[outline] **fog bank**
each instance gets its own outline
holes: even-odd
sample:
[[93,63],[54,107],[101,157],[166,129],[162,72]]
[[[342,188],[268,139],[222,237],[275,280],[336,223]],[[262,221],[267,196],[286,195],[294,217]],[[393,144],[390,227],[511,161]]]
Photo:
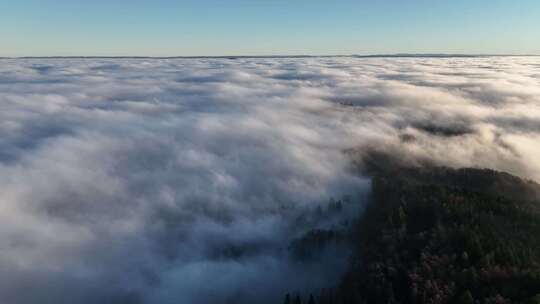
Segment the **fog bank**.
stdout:
[[347,251],[326,252],[310,264],[294,261],[289,256],[287,245],[309,229],[336,225],[342,216],[298,224],[298,217],[326,205],[331,197],[353,196],[355,203],[348,214],[355,214],[369,190],[369,179],[355,173],[350,164],[372,151],[380,151],[410,162],[426,162],[453,167],[487,167],[540,181],[540,61],[538,57],[418,58],[336,58],[151,59],[0,59],[0,277],[0,303],[231,303],[276,301],[289,288],[312,290],[337,279],[346,259]]

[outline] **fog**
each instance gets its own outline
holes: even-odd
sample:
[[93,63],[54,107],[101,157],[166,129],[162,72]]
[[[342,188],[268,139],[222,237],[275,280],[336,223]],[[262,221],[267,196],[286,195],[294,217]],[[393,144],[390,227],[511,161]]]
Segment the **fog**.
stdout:
[[[314,290],[337,281],[347,262],[347,250],[341,247],[326,251],[310,261],[298,261],[290,257],[289,243],[311,229],[336,225],[346,216],[358,215],[370,188],[370,179],[355,170],[353,164],[375,150],[411,163],[426,162],[453,167],[483,167],[506,171],[524,178],[540,181],[540,57],[380,58],[328,57],[322,58],[152,59],[0,59],[0,303],[52,303],[271,303],[280,302],[285,291]],[[299,223],[297,218],[346,195],[354,199],[342,215]]]

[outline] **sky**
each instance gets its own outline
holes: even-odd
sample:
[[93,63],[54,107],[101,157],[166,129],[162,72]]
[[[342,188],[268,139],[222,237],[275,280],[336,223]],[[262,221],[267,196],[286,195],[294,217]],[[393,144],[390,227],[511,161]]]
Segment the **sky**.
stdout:
[[106,0],[0,0],[0,56],[199,56],[226,55],[324,55],[414,53],[521,54],[540,54],[540,2],[536,0],[467,0],[445,1],[421,0],[397,1],[360,1],[278,0],[274,1],[234,0],[225,1],[209,0],[186,1],[160,0]]

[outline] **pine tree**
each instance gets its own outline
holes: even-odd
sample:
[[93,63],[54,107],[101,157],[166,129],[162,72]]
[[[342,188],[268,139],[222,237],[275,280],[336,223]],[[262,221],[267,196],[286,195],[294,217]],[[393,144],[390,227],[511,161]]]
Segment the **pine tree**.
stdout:
[[284,304],[291,304],[291,301],[290,294],[287,293],[284,300]]
[[459,303],[466,304],[474,304],[474,299],[470,291],[469,290],[465,290],[467,291],[461,296]]

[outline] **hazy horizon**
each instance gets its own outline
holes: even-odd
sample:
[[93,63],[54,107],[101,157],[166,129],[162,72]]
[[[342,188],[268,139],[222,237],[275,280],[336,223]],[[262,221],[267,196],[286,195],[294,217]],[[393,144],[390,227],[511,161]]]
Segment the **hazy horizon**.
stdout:
[[454,57],[463,58],[472,57],[470,58],[481,57],[538,57],[540,54],[513,54],[463,53],[391,53],[387,54],[345,54],[341,55],[331,54],[315,54],[311,55],[301,54],[280,54],[258,55],[210,55],[206,56],[190,55],[155,56],[137,55],[101,55],[97,56],[89,55],[70,55],[64,56],[60,55],[40,56],[0,56],[0,58],[9,59],[34,59],[77,58],[84,59],[103,58],[120,59],[124,58],[129,59],[189,59],[212,58],[222,59],[251,58],[319,58],[345,57],[360,58],[450,58]]

